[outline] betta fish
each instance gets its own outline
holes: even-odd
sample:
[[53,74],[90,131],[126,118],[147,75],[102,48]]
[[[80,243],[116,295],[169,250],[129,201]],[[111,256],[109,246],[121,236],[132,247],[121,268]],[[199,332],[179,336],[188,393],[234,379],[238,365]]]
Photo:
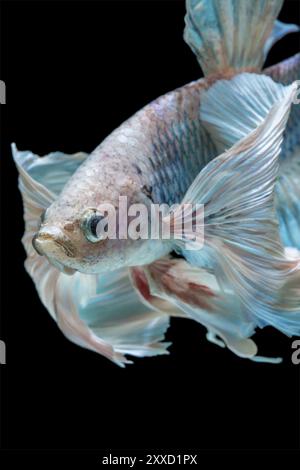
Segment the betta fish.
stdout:
[[[126,355],[140,357],[166,354],[170,345],[164,339],[171,317],[182,317],[200,322],[207,330],[207,339],[228,348],[242,358],[278,362],[276,358],[262,358],[257,355],[257,346],[251,337],[256,329],[270,325],[287,335],[300,335],[300,107],[297,103],[297,81],[300,77],[300,54],[262,71],[266,56],[273,44],[287,33],[299,31],[297,25],[286,25],[276,20],[282,5],[282,0],[187,0],[184,38],[195,54],[205,77],[170,92],[147,105],[110,134],[90,155],[81,152],[71,155],[55,152],[41,158],[28,151],[19,151],[13,144],[13,156],[19,172],[19,187],[23,198],[25,227],[23,242],[27,256],[25,267],[34,282],[42,302],[67,338],[79,345],[99,353],[121,366],[130,362]],[[190,228],[183,227],[182,239],[105,237],[99,228],[104,217],[101,207],[108,203],[120,214],[120,196],[125,197],[129,205],[141,204],[150,210],[153,204],[176,205],[181,210],[187,204],[203,206],[203,246],[194,238]],[[173,230],[180,210],[173,213]],[[164,213],[162,221],[170,220],[170,213]],[[195,209],[191,209],[191,221],[196,216]],[[118,225],[129,223],[119,219]]]

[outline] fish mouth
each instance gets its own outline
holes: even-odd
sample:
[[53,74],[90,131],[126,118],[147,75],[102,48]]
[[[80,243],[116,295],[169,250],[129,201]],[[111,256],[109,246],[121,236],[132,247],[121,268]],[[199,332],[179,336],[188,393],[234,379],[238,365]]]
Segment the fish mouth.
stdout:
[[36,252],[41,256],[46,255],[47,257],[47,247],[56,248],[54,247],[59,247],[68,258],[74,258],[76,254],[76,251],[72,243],[65,237],[58,237],[51,233],[47,232],[39,231],[34,236],[32,240],[32,244]]
[[65,240],[54,239],[53,241],[61,248],[62,248],[67,257],[74,258],[75,256],[75,250],[71,242],[69,242]]
[[39,232],[34,235],[32,240],[32,244],[36,252],[41,256],[45,256],[50,264],[63,273],[69,275],[73,275],[76,271],[75,269],[67,266],[63,263],[57,259],[58,250],[62,250],[65,255],[69,258],[75,258],[75,251],[73,247],[70,242],[66,243],[66,240],[61,240],[46,232]]
[[33,248],[34,248],[38,255],[43,256],[44,254],[42,250],[41,249],[38,239],[38,233],[36,233],[33,238],[32,241]]

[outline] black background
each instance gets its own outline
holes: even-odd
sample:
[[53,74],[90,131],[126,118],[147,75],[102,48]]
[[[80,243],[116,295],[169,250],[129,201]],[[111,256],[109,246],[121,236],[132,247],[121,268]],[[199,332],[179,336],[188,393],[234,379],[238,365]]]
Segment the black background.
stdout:
[[[255,449],[288,449],[299,448],[299,368],[291,363],[291,340],[269,327],[256,334],[260,354],[284,356],[284,363],[278,366],[257,364],[237,358],[231,353],[207,342],[204,328],[194,322],[174,319],[167,339],[174,341],[169,357],[136,360],[134,365],[122,370],[102,357],[74,345],[66,340],[41,304],[30,279],[23,269],[24,253],[20,240],[23,230],[21,198],[17,189],[17,173],[12,160],[9,144],[16,141],[19,149],[29,149],[39,154],[59,150],[69,153],[81,150],[89,152],[120,123],[154,98],[199,77],[200,71],[196,60],[182,38],[184,9],[183,1],[166,1],[20,2],[10,1],[1,3],[2,34],[1,77],[7,85],[7,104],[2,107],[2,152],[1,156],[2,198],[2,324],[0,337],[7,343],[7,366],[1,366],[1,446],[8,449],[80,449],[140,448]],[[276,45],[269,56],[267,64],[273,64],[299,51],[299,35],[292,34]],[[284,21],[299,22],[299,1],[287,1],[279,17]]]

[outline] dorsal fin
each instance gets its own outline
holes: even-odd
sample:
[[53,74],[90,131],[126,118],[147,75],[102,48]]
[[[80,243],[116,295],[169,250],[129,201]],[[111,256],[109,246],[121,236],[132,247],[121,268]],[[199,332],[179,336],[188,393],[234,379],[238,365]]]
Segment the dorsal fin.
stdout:
[[205,75],[220,74],[226,74],[236,70],[248,70],[259,71],[263,64],[267,49],[278,39],[278,28],[273,35],[275,21],[282,5],[283,0],[203,0],[186,0],[187,12],[185,19],[185,25],[184,38],[195,54]]

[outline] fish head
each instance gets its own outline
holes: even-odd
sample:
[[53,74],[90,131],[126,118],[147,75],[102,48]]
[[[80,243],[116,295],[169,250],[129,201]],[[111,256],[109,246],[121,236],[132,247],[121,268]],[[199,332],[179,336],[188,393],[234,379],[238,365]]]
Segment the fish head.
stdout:
[[128,208],[136,204],[140,204],[147,208],[145,217],[149,217],[151,201],[137,182],[123,174],[115,174],[116,181],[108,185],[103,181],[93,185],[93,178],[89,180],[85,187],[77,178],[69,182],[58,198],[48,208],[42,216],[40,226],[32,241],[33,247],[39,255],[46,256],[50,263],[66,274],[72,274],[76,271],[91,274],[96,274],[114,270],[127,266],[146,264],[159,257],[162,249],[161,241],[128,237],[128,227],[134,216],[128,215]]

